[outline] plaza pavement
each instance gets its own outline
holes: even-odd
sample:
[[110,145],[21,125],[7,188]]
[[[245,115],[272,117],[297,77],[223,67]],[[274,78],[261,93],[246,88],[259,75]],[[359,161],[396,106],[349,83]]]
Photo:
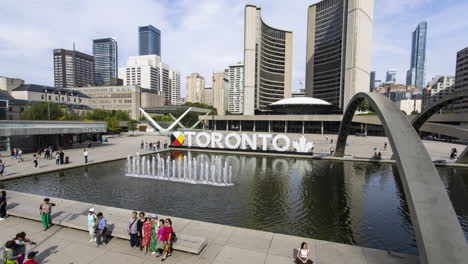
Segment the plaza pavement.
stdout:
[[[143,154],[154,153],[151,151],[140,150],[140,145],[141,141],[148,142],[155,142],[159,140],[169,142],[169,137],[155,135],[148,133],[135,133],[135,135],[129,136],[125,134],[118,136],[109,137],[109,142],[105,142],[101,144],[89,149],[88,165],[126,158],[128,154],[132,155],[138,153]],[[81,166],[85,166],[83,154],[83,148],[71,149],[64,150],[66,156],[70,157],[70,164],[55,165],[55,158],[51,160],[46,160],[39,157],[39,169],[33,169],[32,153],[23,155],[25,162],[18,162],[5,153],[0,158],[6,165],[4,177],[0,177],[0,181],[15,178]],[[366,136],[368,137],[349,136],[348,141],[349,145],[346,147],[344,160],[362,160],[371,159],[374,153],[373,149],[377,147],[378,151],[382,153],[383,162],[387,162],[394,163],[390,160],[392,156],[392,151],[390,145],[384,151],[384,143],[388,141],[386,137]],[[422,140],[433,161],[443,161],[446,165],[462,167],[468,167],[466,164],[455,164],[455,160],[449,160],[450,148],[457,147],[459,155],[465,149],[465,145],[434,141]],[[330,147],[335,147],[337,135],[306,134],[305,137],[310,141],[314,142],[314,154],[328,156]],[[303,134],[287,134],[293,139],[299,138]],[[341,160],[343,158],[335,158],[329,157],[333,159]],[[328,142],[325,136],[329,137]],[[333,138],[333,144],[330,142]]]
[[[30,239],[38,243],[36,246],[27,246],[28,250],[38,250],[40,263],[64,263],[68,264],[89,263],[152,263],[161,261],[150,254],[146,255],[136,249],[130,247],[128,241],[121,238],[126,238],[125,230],[131,210],[122,209],[55,198],[50,198],[57,206],[53,208],[52,221],[58,223],[46,231],[42,231],[42,226],[39,220],[38,207],[43,197],[36,195],[7,191],[10,208],[8,212],[13,215],[0,222],[0,244],[4,243],[18,232],[25,231]],[[247,263],[263,263],[274,264],[293,263],[294,250],[304,241],[308,243],[314,263],[319,264],[369,264],[373,263],[386,264],[403,264],[418,263],[417,257],[385,252],[381,250],[372,249],[324,241],[216,224],[172,217],[174,230],[178,234],[206,237],[207,245],[199,255],[174,251],[173,256],[168,258],[164,263],[191,263],[195,264],[210,263],[240,264]],[[113,226],[115,236],[107,245],[96,248],[95,243],[89,243],[88,234],[85,230],[87,221],[86,212],[89,207],[93,207],[104,213],[109,225]]]

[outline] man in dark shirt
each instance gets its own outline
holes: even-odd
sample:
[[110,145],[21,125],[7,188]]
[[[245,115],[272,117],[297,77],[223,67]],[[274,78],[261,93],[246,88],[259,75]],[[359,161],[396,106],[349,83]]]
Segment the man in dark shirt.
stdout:
[[142,234],[142,228],[145,221],[145,214],[144,212],[140,212],[139,215],[139,220],[137,222],[138,241],[137,246],[141,247],[140,248],[140,251],[144,249],[143,248],[141,245],[143,232]]

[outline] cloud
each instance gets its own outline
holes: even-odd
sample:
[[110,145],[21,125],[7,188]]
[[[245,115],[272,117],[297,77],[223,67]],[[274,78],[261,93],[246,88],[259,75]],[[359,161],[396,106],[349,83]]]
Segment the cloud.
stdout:
[[[299,81],[304,82],[307,20],[307,7],[316,1],[297,0],[291,1],[251,0],[136,0],[132,1],[114,0],[57,0],[51,1],[18,0],[4,2],[0,11],[0,75],[22,78],[31,83],[53,85],[52,49],[63,48],[71,49],[74,42],[79,51],[92,54],[92,39],[111,36],[117,38],[119,49],[119,65],[124,66],[128,57],[138,53],[138,26],[151,24],[162,30],[162,60],[174,69],[179,70],[182,76],[182,94],[185,94],[185,77],[194,72],[200,73],[210,82],[212,72],[224,70],[230,64],[243,60],[244,12],[244,4],[254,4],[262,7],[262,17],[266,23],[274,27],[294,31],[293,68],[293,90],[299,89]],[[404,81],[405,72],[409,66],[409,52],[411,40],[411,33],[420,21],[426,19],[429,25],[428,46],[428,76],[437,73],[454,73],[455,51],[466,45],[467,22],[459,18],[464,17],[463,10],[468,10],[467,3],[454,0],[441,1],[433,0],[375,0],[375,18],[372,68],[378,71],[378,77],[382,77],[387,68],[399,68],[398,81]]]

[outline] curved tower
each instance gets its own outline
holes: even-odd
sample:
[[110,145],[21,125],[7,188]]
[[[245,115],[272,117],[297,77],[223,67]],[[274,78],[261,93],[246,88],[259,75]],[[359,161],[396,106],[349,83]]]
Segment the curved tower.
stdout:
[[331,103],[340,109],[344,109],[353,95],[359,92],[365,92],[369,89],[372,34],[373,20],[373,0],[362,1],[358,0],[323,0],[308,7],[306,73],[306,96],[321,99]]
[[251,5],[246,5],[245,10],[244,53],[244,115],[253,115],[257,112],[268,111],[267,105],[282,99],[291,97],[292,54],[292,32],[274,28],[266,24],[261,17],[261,8]]

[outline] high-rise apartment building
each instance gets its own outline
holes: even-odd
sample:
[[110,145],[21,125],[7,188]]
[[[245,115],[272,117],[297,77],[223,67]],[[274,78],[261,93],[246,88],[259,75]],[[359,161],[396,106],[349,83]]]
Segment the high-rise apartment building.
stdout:
[[323,0],[309,6],[308,11],[306,70],[306,96],[318,98],[329,102],[339,109],[344,109],[354,94],[361,92],[367,92],[370,79],[370,67],[373,20],[373,0],[362,1],[358,0]]
[[375,86],[376,77],[376,73],[375,71],[371,71],[370,74],[370,82],[369,91],[372,92],[374,90]]
[[159,91],[162,95],[161,84],[161,79],[160,66],[161,64],[160,57],[156,55],[148,55],[144,56],[129,56],[127,63],[126,68],[119,68],[119,78],[123,80],[124,85],[138,85],[143,88],[152,89]]
[[171,93],[171,98],[170,96],[171,105],[179,105],[181,104],[180,91],[181,85],[180,72],[175,71],[171,71],[169,72],[169,76],[171,87],[170,89]]
[[[468,90],[468,47],[467,47],[457,52],[456,66],[455,85],[454,91]],[[455,112],[468,112],[468,99],[465,98],[455,103],[453,108]]]
[[189,76],[187,76],[187,93],[186,102],[194,102],[203,103],[205,98],[204,91],[205,93],[205,79],[201,75],[197,73],[194,73]]
[[204,90],[204,98],[202,103],[213,106],[213,87],[205,87]]
[[228,70],[226,70],[222,72],[213,73],[213,107],[216,108],[218,115],[224,115],[227,108],[228,91],[229,85],[229,75]]
[[291,97],[292,59],[292,51],[293,33],[289,31],[276,29],[264,23],[261,17],[261,8],[251,5],[246,5],[245,10],[244,39],[244,67],[245,71],[244,82],[244,107],[243,111],[244,115],[254,115],[256,111],[268,111],[268,105],[282,99]]
[[94,69],[95,77],[95,84],[100,85],[106,84],[107,85],[111,83],[112,79],[117,78],[118,72],[118,52],[117,41],[112,38],[93,39],[93,49],[94,63],[95,71]]
[[426,46],[427,26],[427,22],[420,22],[412,34],[411,59],[410,69],[407,72],[406,85],[416,85],[421,91],[425,86],[425,76]]
[[239,63],[230,65],[229,68],[229,81],[227,109],[229,113],[234,114],[243,114],[244,107],[244,64],[240,62]]
[[[431,81],[426,88],[423,89],[422,94],[422,107],[424,108],[428,106],[428,105],[437,101],[448,95],[453,92],[454,88],[455,80],[455,76],[448,76],[436,75]],[[447,109],[451,109],[450,105]]]
[[139,32],[139,54],[140,56],[145,55],[156,55],[161,56],[161,31],[153,26],[151,25],[147,25],[149,26],[142,26],[138,28]]
[[386,73],[386,83],[396,83],[396,78],[397,70],[395,69],[388,69]]
[[73,50],[59,49],[53,49],[54,65],[54,81],[55,87],[63,88],[80,87],[94,84],[94,57],[90,55]]
[[169,65],[162,63],[161,63],[159,68],[160,70],[160,76],[161,80],[160,85],[160,90],[163,94],[165,99],[165,105],[170,105],[171,103],[171,86]]

